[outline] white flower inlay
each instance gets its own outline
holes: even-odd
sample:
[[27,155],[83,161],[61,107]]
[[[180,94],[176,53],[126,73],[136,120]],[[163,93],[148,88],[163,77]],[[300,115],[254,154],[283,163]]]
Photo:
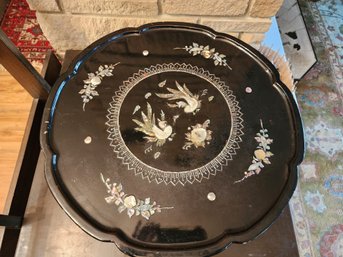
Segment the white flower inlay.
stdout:
[[217,66],[224,66],[232,70],[232,68],[227,64],[226,55],[222,54],[219,53],[215,51],[215,48],[211,48],[211,50],[208,44],[207,46],[200,45],[197,43],[193,42],[192,45],[183,47],[184,48],[180,48],[178,47],[173,49],[183,49],[185,50],[194,56],[199,55],[200,55],[207,59],[211,59],[214,60],[214,65]]
[[255,139],[259,144],[254,152],[252,163],[249,167],[248,169],[249,170],[244,172],[244,177],[241,179],[234,182],[237,183],[241,182],[247,178],[254,175],[258,175],[261,171],[265,164],[271,164],[269,158],[274,155],[273,154],[270,150],[270,145],[273,141],[273,139],[270,139],[268,134],[268,130],[263,127],[263,125],[262,120],[260,120],[261,128],[259,132],[256,135]]
[[201,147],[205,147],[206,143],[209,143],[212,138],[211,133],[212,135],[212,131],[207,129],[210,123],[210,120],[206,120],[203,124],[195,124],[197,125],[191,127],[191,131],[190,132],[185,134],[186,135],[186,139],[187,141],[183,147],[184,150],[188,150],[193,144],[196,148]]
[[153,214],[161,212],[164,209],[171,209],[174,207],[162,207],[155,202],[151,202],[151,198],[146,198],[143,200],[138,199],[133,195],[127,195],[123,190],[123,184],[111,183],[109,178],[105,179],[102,173],[100,173],[101,180],[106,185],[107,191],[110,195],[105,197],[105,201],[109,204],[114,203],[118,208],[118,212],[121,213],[126,210],[127,214],[130,218],[135,214],[137,216],[141,215],[143,217],[148,220]]
[[112,72],[115,66],[119,64],[119,61],[118,63],[109,65],[100,65],[98,69],[99,70],[94,73],[88,73],[88,79],[84,80],[84,84],[83,89],[82,88],[79,92],[83,101],[83,111],[85,111],[85,105],[96,96],[99,96],[99,94],[97,90],[96,91],[97,86],[101,84],[103,78],[107,76],[108,77],[113,76]]

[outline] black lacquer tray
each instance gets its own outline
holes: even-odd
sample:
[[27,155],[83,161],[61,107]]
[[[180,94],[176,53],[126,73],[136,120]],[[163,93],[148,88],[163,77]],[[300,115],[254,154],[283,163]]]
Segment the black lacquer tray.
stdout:
[[223,250],[232,243],[242,243],[253,239],[269,227],[282,211],[294,191],[297,181],[297,165],[301,162],[304,150],[302,126],[297,106],[290,92],[280,81],[276,69],[260,54],[249,46],[233,37],[218,33],[206,27],[182,23],[155,23],[136,28],[123,29],[108,35],[92,44],[79,55],[56,83],[46,105],[41,134],[42,147],[46,156],[46,177],[53,195],[68,215],[85,231],[99,240],[113,242],[124,252],[133,256],[208,256]]

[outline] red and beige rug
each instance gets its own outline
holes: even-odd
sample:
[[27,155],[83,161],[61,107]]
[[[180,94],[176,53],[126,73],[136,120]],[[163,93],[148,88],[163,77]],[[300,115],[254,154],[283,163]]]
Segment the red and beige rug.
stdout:
[[48,50],[53,50],[49,42],[45,37],[38,23],[36,18],[35,11],[30,10],[29,6],[25,0],[11,0],[8,6],[2,21],[1,22],[1,28],[18,48],[22,53],[31,63],[37,70],[41,70],[43,62],[46,56]]

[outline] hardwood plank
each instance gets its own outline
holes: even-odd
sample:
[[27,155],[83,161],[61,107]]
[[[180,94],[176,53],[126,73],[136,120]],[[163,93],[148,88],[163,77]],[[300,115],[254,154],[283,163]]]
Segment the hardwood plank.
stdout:
[[7,72],[2,71],[0,74],[0,213],[2,213],[15,167],[26,125],[33,99],[27,91]]

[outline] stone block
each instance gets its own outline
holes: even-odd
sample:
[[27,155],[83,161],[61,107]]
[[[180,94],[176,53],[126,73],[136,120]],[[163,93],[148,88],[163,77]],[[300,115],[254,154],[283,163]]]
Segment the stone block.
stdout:
[[239,34],[241,33],[235,32],[225,32],[228,34],[234,37],[239,38]]
[[255,32],[260,33],[268,31],[269,27],[270,27],[271,21],[270,19],[253,18],[231,19],[219,19],[201,18],[200,21],[201,24],[208,26],[219,32],[229,33],[232,32]]
[[249,44],[258,44],[262,42],[265,36],[265,34],[263,33],[241,33],[240,38],[243,41]]
[[28,3],[31,10],[33,10],[45,12],[59,12],[61,11],[57,2],[57,0],[43,0],[45,1],[39,0],[27,0]]
[[237,16],[244,15],[247,11],[249,0],[162,0],[161,2],[162,8],[162,12],[168,14],[174,14],[197,15],[222,16]]
[[250,4],[252,5],[250,9],[249,15],[253,17],[270,17],[276,15],[277,11],[279,10],[284,0],[255,0]]
[[75,13],[99,14],[122,15],[137,15],[141,16],[150,15],[150,16],[158,14],[158,9],[157,0],[63,0],[63,7],[66,12]]
[[197,23],[197,17],[185,18],[166,18],[162,19],[154,18],[131,18],[117,17],[95,16],[76,15],[68,14],[57,14],[37,13],[37,18],[45,35],[52,45],[59,53],[63,53],[63,51],[70,49],[82,50],[90,44],[101,37],[119,29],[127,27],[137,27],[146,23],[166,21],[171,21],[188,22]]

